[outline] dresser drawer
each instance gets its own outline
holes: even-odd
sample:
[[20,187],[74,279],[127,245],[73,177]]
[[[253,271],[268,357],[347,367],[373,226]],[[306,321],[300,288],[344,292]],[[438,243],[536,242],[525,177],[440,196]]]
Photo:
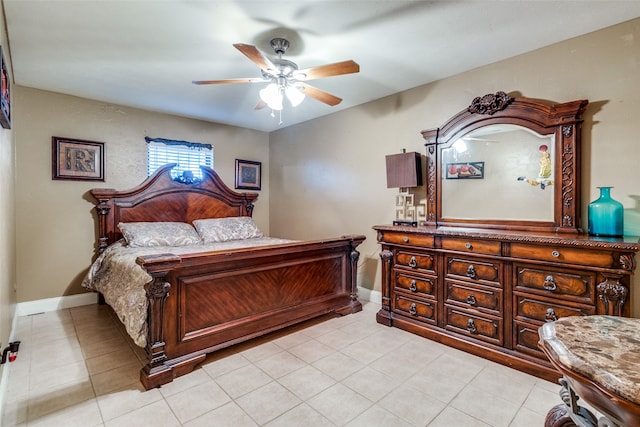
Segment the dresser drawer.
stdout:
[[405,316],[414,318],[417,320],[428,323],[435,324],[437,320],[436,315],[436,307],[435,302],[420,301],[420,300],[410,298],[400,294],[396,293],[392,302],[392,311]]
[[525,295],[516,295],[516,311],[515,316],[522,319],[529,320],[533,320],[541,322],[551,322],[563,317],[582,315],[594,315],[596,310],[595,306],[571,306],[535,299]]
[[527,259],[532,259],[562,263],[603,267],[609,267],[613,265],[613,252],[597,251],[590,249],[568,248],[564,247],[542,246],[514,243],[511,246],[510,252],[512,257]]
[[499,345],[503,345],[503,336],[502,319],[496,319],[480,316],[475,313],[468,312],[448,305],[445,305],[446,312],[445,329],[486,341],[493,344]]
[[533,325],[514,321],[513,334],[514,349],[520,352],[546,360],[546,357],[543,352],[539,349],[538,344],[539,340],[538,327]]
[[533,292],[550,297],[561,296],[563,300],[570,300],[580,303],[591,304],[595,304],[595,292],[596,274],[591,272],[572,270],[561,271],[550,269],[541,268],[537,266],[520,265],[516,263],[515,268],[516,279],[515,288],[522,291]]
[[382,233],[381,241],[392,244],[410,245],[414,245],[424,247],[434,247],[434,237],[431,235],[424,235],[408,233],[394,232],[386,232]]
[[419,296],[435,298],[436,278],[415,276],[396,271],[395,274],[395,288],[407,292],[413,293]]
[[441,245],[442,249],[451,250],[474,253],[496,255],[501,255],[501,243],[496,241],[487,241],[468,239],[453,238],[443,237],[441,240]]
[[431,253],[416,253],[402,250],[398,250],[396,253],[395,262],[396,266],[408,267],[414,269],[435,274],[435,255]]
[[445,259],[446,265],[446,269],[445,273],[447,278],[460,278],[473,281],[484,282],[493,286],[501,286],[502,280],[502,264],[499,262],[492,262],[485,260],[447,256]]
[[446,295],[447,303],[453,303],[470,308],[488,311],[495,315],[501,315],[502,311],[502,290],[492,287],[467,285],[463,283],[446,280]]

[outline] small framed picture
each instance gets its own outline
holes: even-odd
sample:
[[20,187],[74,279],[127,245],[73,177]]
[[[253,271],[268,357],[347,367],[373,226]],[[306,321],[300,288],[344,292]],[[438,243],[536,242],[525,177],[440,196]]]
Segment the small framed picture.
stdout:
[[484,179],[484,161],[479,162],[453,163],[447,163],[446,168],[446,179]]
[[236,159],[235,168],[235,188],[239,189],[261,190],[261,162],[252,161]]
[[0,100],[0,123],[4,129],[11,129],[11,112],[10,85],[10,81],[4,57],[4,53],[0,47],[0,75],[1,79]]
[[52,139],[52,178],[55,180],[73,180],[104,181],[104,143],[98,142],[75,139],[58,137],[54,136]]

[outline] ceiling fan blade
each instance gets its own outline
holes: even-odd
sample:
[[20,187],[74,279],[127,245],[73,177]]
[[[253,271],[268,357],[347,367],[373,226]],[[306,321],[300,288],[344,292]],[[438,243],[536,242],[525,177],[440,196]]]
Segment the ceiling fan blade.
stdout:
[[302,87],[304,94],[328,105],[334,106],[340,103],[342,99],[329,93],[310,85],[303,83],[297,83],[298,86]]
[[262,70],[268,72],[272,72],[277,69],[270,59],[263,55],[255,46],[246,44],[239,43],[232,45],[237,49],[253,62],[259,66]]
[[254,108],[255,110],[259,110],[264,108],[267,107],[266,101],[265,103],[262,99],[260,99],[257,104]]
[[358,64],[352,60],[335,63],[299,70],[294,73],[295,80],[303,81],[339,75],[355,73],[359,72],[360,68]]
[[192,83],[197,85],[216,84],[239,83],[250,83],[265,82],[265,80],[261,78],[238,78],[236,79],[212,80],[192,81]]

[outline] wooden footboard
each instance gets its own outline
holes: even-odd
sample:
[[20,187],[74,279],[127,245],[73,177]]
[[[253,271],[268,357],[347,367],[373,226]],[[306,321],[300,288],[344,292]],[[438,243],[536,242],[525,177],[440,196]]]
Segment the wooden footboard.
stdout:
[[226,253],[214,253],[183,256],[167,255],[141,257],[136,261],[154,278],[146,287],[148,302],[148,331],[147,348],[148,361],[141,371],[141,381],[146,389],[157,387],[172,381],[176,377],[189,372],[211,352],[328,313],[347,314],[359,311],[363,308],[357,298],[357,265],[359,254],[356,248],[366,238],[360,234],[335,239],[230,251]]

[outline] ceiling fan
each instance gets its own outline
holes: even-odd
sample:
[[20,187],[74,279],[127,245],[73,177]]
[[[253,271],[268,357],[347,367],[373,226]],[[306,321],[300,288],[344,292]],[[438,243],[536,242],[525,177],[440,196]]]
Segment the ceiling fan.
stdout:
[[289,47],[289,40],[282,38],[274,38],[269,42],[278,58],[270,59],[254,46],[240,43],[232,45],[253,62],[261,68],[262,78],[239,78],[233,79],[193,81],[192,83],[197,85],[239,83],[270,83],[260,91],[260,100],[254,109],[261,109],[267,106],[273,110],[283,110],[283,100],[285,96],[294,107],[300,104],[306,95],[330,106],[334,106],[340,103],[342,99],[318,88],[305,83],[307,81],[327,77],[359,72],[359,66],[356,62],[349,60],[300,70],[297,63],[281,58]]

